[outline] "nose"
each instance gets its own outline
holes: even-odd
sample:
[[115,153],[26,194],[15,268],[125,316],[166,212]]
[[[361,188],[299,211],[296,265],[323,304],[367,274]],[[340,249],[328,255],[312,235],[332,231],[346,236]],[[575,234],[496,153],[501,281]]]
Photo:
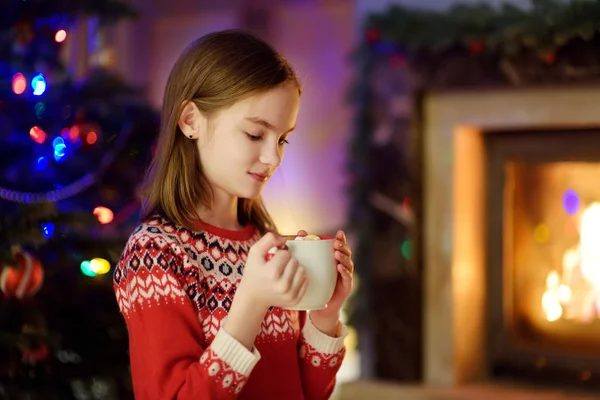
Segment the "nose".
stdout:
[[283,152],[281,146],[269,144],[264,146],[263,147],[259,160],[262,163],[272,168],[277,168],[281,163],[283,156]]

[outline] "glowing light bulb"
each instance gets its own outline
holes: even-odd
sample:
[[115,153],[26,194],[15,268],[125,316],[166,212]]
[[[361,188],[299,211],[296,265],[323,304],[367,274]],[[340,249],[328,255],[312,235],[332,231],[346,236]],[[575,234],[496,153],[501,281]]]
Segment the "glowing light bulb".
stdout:
[[17,73],[13,76],[12,81],[12,89],[14,93],[18,95],[22,94],[25,90],[27,86],[27,82],[23,74],[21,73]]
[[35,126],[30,129],[30,136],[35,142],[39,144],[43,144],[45,141],[47,137],[46,133],[40,128],[37,126]]
[[86,136],[86,142],[91,145],[97,142],[97,136],[96,132],[92,131],[90,131]]
[[49,223],[43,223],[42,225],[42,229],[43,233],[46,238],[50,238],[54,233],[54,228],[55,230],[54,224],[51,222],[47,222]]
[[105,274],[110,271],[110,263],[106,260],[102,258],[95,258],[90,261],[90,268],[94,273],[98,275]]
[[63,42],[66,38],[67,36],[67,32],[63,29],[61,29],[57,31],[55,35],[55,41],[59,43]]
[[96,276],[97,275],[91,268],[91,264],[89,260],[85,260],[81,262],[80,267],[82,273],[87,276],[92,277]]
[[113,211],[106,207],[100,206],[99,206],[94,209],[93,214],[97,216],[100,223],[103,224],[107,224],[113,221],[114,215]]
[[574,190],[567,190],[563,197],[563,205],[566,212],[570,215],[575,215],[578,211],[580,206],[580,202],[579,197]]
[[39,73],[41,74],[38,74],[32,78],[31,85],[33,89],[33,94],[37,96],[38,96],[44,93],[46,89],[47,84],[43,74]]

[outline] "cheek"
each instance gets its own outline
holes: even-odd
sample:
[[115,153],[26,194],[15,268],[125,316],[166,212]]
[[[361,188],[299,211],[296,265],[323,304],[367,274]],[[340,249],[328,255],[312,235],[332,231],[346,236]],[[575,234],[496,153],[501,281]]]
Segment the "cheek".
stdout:
[[215,153],[212,147],[212,143],[205,143],[201,144],[199,143],[197,144],[197,148],[200,158],[201,162],[204,164],[212,158],[211,155]]

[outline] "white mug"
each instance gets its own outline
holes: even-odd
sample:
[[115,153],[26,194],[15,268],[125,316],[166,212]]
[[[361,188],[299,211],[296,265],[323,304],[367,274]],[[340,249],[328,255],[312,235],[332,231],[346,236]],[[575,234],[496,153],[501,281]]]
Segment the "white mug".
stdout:
[[325,308],[332,295],[335,288],[338,275],[336,265],[337,263],[334,257],[334,250],[333,246],[335,238],[331,236],[319,236],[321,240],[287,240],[286,244],[292,256],[298,260],[300,266],[304,268],[309,282],[306,292],[300,301],[294,306],[286,308],[290,310],[317,310]]

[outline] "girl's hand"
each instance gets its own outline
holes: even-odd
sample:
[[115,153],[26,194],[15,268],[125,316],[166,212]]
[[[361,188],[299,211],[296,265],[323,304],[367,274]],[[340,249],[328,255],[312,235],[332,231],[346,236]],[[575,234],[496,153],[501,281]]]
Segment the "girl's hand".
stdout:
[[[334,256],[338,263],[336,266],[338,272],[338,276],[335,288],[331,298],[328,303],[326,308],[322,310],[315,310],[310,312],[311,318],[315,323],[317,319],[328,319],[339,318],[340,311],[345,301],[351,293],[353,285],[353,278],[354,264],[351,257],[352,252],[346,241],[345,233],[340,229],[336,235],[336,239],[334,242]],[[298,236],[306,236],[307,232],[303,230],[298,232]]]
[[267,233],[251,247],[244,269],[244,273],[237,291],[235,299],[240,298],[258,308],[266,311],[270,306],[289,307],[296,305],[305,293],[308,285],[308,281],[304,269],[298,265],[298,261],[292,257],[288,250],[278,250],[270,260],[266,260],[268,251],[273,247],[279,247],[285,244],[286,239],[272,233]]

